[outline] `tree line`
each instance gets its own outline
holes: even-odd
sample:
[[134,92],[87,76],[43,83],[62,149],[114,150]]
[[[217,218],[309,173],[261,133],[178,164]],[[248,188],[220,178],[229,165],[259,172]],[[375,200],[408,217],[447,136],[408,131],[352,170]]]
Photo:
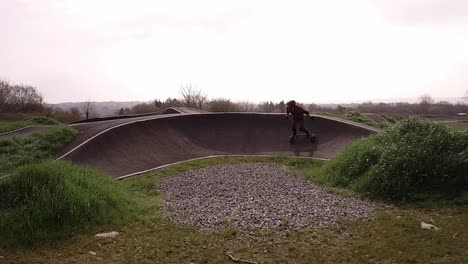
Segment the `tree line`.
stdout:
[[22,113],[35,112],[39,112],[43,110],[44,104],[42,96],[37,89],[37,88],[29,85],[17,84],[13,84],[5,80],[0,80],[0,112],[15,112]]
[[31,115],[44,115],[58,120],[62,122],[71,122],[79,120],[81,117],[80,111],[76,109],[65,110],[60,108],[49,107],[44,103],[44,99],[42,95],[36,87],[29,85],[12,83],[4,79],[0,79],[0,112],[2,115],[0,118],[13,121],[19,117]]
[[[255,112],[278,113],[285,112],[286,106],[285,101],[276,102],[268,101],[259,103],[245,102],[235,102],[229,99],[223,98],[208,99],[208,96],[200,89],[195,88],[190,84],[180,86],[179,98],[169,98],[164,101],[157,99],[150,102],[138,104],[131,108],[121,109],[115,114],[134,114],[152,112],[169,107],[186,107],[198,109],[211,112]],[[400,102],[394,103],[380,103],[366,102],[358,104],[347,104],[331,107],[315,104],[303,104],[304,108],[311,112],[331,112],[337,114],[344,114],[352,111],[356,111],[364,113],[373,113],[384,114],[399,118],[414,115],[428,116],[437,115],[453,116],[462,112],[468,112],[468,104],[461,102],[454,104],[444,101],[436,102],[429,94],[424,94],[419,97],[419,101],[415,103]],[[463,99],[468,103],[468,98]]]
[[230,99],[224,98],[220,98],[208,99],[208,97],[202,90],[195,87],[191,84],[185,84],[180,86],[178,98],[170,98],[170,97],[163,101],[159,99],[156,99],[152,101],[138,104],[130,108],[121,108],[114,113],[118,115],[136,114],[154,112],[170,107],[186,107],[211,112],[256,112],[279,113],[285,111],[286,103],[283,101],[276,103],[271,101],[267,101],[259,103],[245,102],[235,102]]
[[415,103],[400,102],[394,103],[381,103],[365,102],[358,105],[354,108],[360,112],[377,113],[386,114],[395,117],[404,117],[414,115],[427,116],[425,117],[436,116],[453,116],[459,113],[468,113],[468,104],[460,101],[460,102],[454,104],[446,101],[441,101],[437,102],[429,95],[425,94],[419,98],[419,102]]
[[[286,105],[285,101],[276,102],[268,101],[259,103],[245,102],[236,102],[226,98],[218,98],[210,99],[203,91],[190,84],[185,84],[180,86],[178,98],[168,98],[164,100],[156,99],[152,101],[141,103],[129,108],[122,108],[115,111],[115,115],[124,115],[156,112],[169,107],[186,107],[211,112],[254,112],[277,113],[285,112]],[[29,85],[11,83],[0,79],[0,113],[31,114],[39,114],[49,116],[63,122],[70,122],[77,121],[83,118],[87,119],[99,116],[95,108],[95,103],[90,99],[79,104],[79,107],[74,107],[66,110],[56,107],[46,106],[43,97],[36,87]],[[468,105],[462,102],[455,104],[443,101],[437,102],[429,95],[425,94],[420,97],[418,103],[379,103],[367,102],[356,104],[338,105],[332,108],[315,104],[302,104],[305,108],[311,112],[330,112],[340,114],[354,111],[384,114],[397,118],[413,115],[435,116],[440,115],[452,116],[462,112],[468,112]]]

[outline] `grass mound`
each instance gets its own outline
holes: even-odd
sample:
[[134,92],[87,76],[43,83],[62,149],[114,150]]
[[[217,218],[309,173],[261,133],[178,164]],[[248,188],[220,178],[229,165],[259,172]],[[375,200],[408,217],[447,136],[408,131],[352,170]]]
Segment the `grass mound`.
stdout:
[[23,120],[23,121],[31,124],[46,125],[57,125],[61,124],[60,122],[54,119],[47,117],[42,116],[39,116],[35,117],[30,117]]
[[388,115],[382,114],[380,114],[381,117],[385,119],[388,123],[395,123],[396,121],[394,118]]
[[332,186],[349,187],[356,191],[380,197],[398,200],[404,200],[423,197],[427,194],[433,195],[450,196],[460,194],[468,189],[468,133],[453,131],[445,126],[428,121],[423,121],[416,118],[410,118],[393,125],[378,134],[359,141],[348,147],[333,160],[326,165],[321,172],[320,181]]
[[53,241],[63,238],[71,233],[85,230],[100,225],[110,224],[124,218],[130,207],[125,191],[115,180],[90,169],[74,165],[67,162],[57,162],[55,163],[45,163],[30,165],[20,168],[13,176],[0,180],[0,238],[0,247],[9,248],[20,246],[29,246],[44,242]]
[[15,122],[0,122],[0,133],[6,133],[12,131],[32,125],[30,123],[23,121],[17,121]]
[[70,141],[75,136],[77,132],[75,129],[68,127],[59,127],[25,136],[16,136],[8,138],[0,139],[0,173],[9,171],[17,167],[35,162],[53,158],[54,154],[66,143]]
[[368,117],[361,114],[360,112],[356,111],[350,111],[352,112],[348,112],[345,116],[346,119],[356,122],[368,125],[374,127],[378,127],[382,128],[385,127],[385,124],[381,124]]
[[47,117],[40,116],[38,117],[29,117],[24,119],[20,121],[10,122],[0,122],[0,133],[4,133],[19,129],[25,127],[35,125],[58,125],[62,124],[58,121],[54,119]]

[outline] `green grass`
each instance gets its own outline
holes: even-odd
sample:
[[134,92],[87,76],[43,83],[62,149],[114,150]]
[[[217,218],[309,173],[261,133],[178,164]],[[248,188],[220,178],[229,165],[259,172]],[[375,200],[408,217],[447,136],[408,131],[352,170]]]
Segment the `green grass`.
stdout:
[[[33,164],[52,157],[56,150],[76,133],[72,128],[59,128],[25,137],[16,137],[0,142],[0,167],[14,175],[0,180],[0,262],[13,263],[35,263],[39,260],[46,263],[192,263],[233,263],[223,254],[230,251],[235,257],[262,263],[468,263],[468,232],[464,232],[468,218],[468,193],[461,194],[454,200],[447,200],[446,186],[463,187],[466,164],[466,133],[455,132],[445,127],[412,119],[395,125],[378,135],[352,145],[336,159],[329,162],[283,157],[229,157],[192,161],[172,166],[118,182],[94,171],[64,162]],[[403,191],[396,189],[398,195],[411,193],[411,199],[429,190],[434,199],[379,206],[371,221],[341,220],[333,226],[288,232],[264,231],[252,229],[246,230],[230,227],[214,232],[201,231],[192,226],[180,226],[173,223],[160,205],[163,198],[157,189],[160,179],[183,171],[225,163],[237,163],[242,162],[272,162],[289,166],[293,175],[302,176],[313,182],[326,185],[326,189],[337,194],[356,197],[369,194],[369,190],[362,189],[369,181],[386,191],[396,186],[400,187],[415,175],[414,170],[428,178],[423,177],[424,189],[409,183],[410,188]],[[117,238],[96,239],[94,233],[113,230],[121,232]],[[379,170],[380,182],[364,177],[377,165],[389,171]],[[419,225],[422,220],[439,226],[439,231],[423,230]],[[377,188],[376,197],[394,197]],[[15,170],[21,164],[32,164]]]
[[59,127],[25,136],[16,136],[0,139],[0,174],[10,172],[14,169],[21,166],[53,158],[55,154],[63,145],[71,140],[77,133],[75,129],[65,126],[63,127]]
[[[279,157],[269,158],[234,158],[230,157],[195,161],[176,165],[118,182],[139,205],[135,210],[138,216],[134,220],[98,228],[102,231],[116,230],[122,233],[117,238],[97,239],[92,235],[96,232],[83,233],[59,244],[48,244],[29,250],[0,250],[0,254],[6,262],[21,263],[37,262],[56,263],[72,262],[83,263],[232,263],[224,253],[231,252],[235,257],[261,263],[465,263],[468,259],[468,234],[465,230],[468,219],[468,207],[450,204],[433,202],[425,205],[407,204],[403,206],[387,205],[377,210],[372,221],[340,220],[338,224],[328,227],[282,233],[256,230],[242,230],[231,227],[215,232],[200,231],[191,226],[180,226],[173,224],[160,207],[162,198],[156,188],[160,178],[188,170],[223,163],[254,162],[274,162],[290,166],[294,174],[307,176],[309,180],[315,180],[309,174],[315,171],[320,171],[326,162]],[[438,231],[424,230],[419,227],[420,221],[431,222],[441,229]],[[87,252],[94,251],[96,256]]]
[[441,123],[445,125],[446,125],[455,130],[460,131],[468,131],[468,122],[459,122],[453,121],[455,122],[447,122]]
[[25,127],[32,125],[27,122],[23,121],[17,121],[15,122],[0,122],[0,133],[3,133],[19,129]]
[[419,199],[431,197],[453,197],[468,190],[468,132],[461,132],[453,131],[445,126],[433,122],[420,120],[416,118],[411,118],[395,124],[380,133],[357,142],[349,146],[333,160],[326,165],[320,172],[316,172],[316,179],[321,183],[332,186],[346,187],[358,192],[382,198],[388,198],[396,200]]
[[59,162],[53,163],[47,162],[22,167],[11,176],[0,181],[0,238],[0,247],[10,248],[48,243],[65,238],[75,232],[86,230],[98,226],[107,225],[123,219],[129,214],[129,202],[122,186],[113,179],[92,170],[65,162]]
[[40,117],[32,117],[26,118],[20,121],[12,122],[0,122],[0,133],[3,133],[11,131],[25,127],[35,125],[57,125],[61,124],[61,123],[51,118],[38,116]]

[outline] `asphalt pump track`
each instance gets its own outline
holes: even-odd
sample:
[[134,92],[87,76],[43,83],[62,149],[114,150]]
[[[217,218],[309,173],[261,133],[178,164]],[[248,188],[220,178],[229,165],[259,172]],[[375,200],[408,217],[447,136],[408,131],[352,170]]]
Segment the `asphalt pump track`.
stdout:
[[200,158],[212,156],[235,155],[281,155],[328,159],[333,157],[347,145],[360,138],[376,133],[378,129],[359,124],[330,117],[317,116],[312,120],[305,118],[305,127],[316,135],[316,140],[312,143],[308,141],[296,141],[293,145],[289,141],[291,120],[284,120],[284,114],[238,113],[212,113],[194,114],[173,114],[86,123],[73,125],[79,132],[78,136],[71,142],[63,148],[56,159],[63,159],[95,168],[116,178],[128,176],[169,164]]

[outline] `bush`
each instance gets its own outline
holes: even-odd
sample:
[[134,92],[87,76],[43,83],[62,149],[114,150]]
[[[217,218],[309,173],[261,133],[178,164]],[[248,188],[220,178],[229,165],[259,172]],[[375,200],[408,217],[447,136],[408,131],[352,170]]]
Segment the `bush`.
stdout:
[[0,173],[5,172],[20,166],[53,158],[55,154],[63,145],[72,140],[77,133],[75,129],[68,127],[59,127],[25,136],[15,136],[8,138],[0,139]]
[[116,181],[93,170],[74,165],[64,161],[53,163],[46,163],[30,165],[20,168],[13,176],[0,180],[0,240],[0,248],[10,248],[20,246],[29,246],[66,237],[75,232],[82,231],[100,225],[110,224],[124,218],[130,207],[124,191]]
[[380,133],[359,141],[348,147],[333,160],[324,167],[323,176],[321,181],[333,186],[349,187],[359,192],[366,193],[376,196],[398,200],[412,199],[425,194],[450,195],[456,195],[468,189],[468,133],[452,131],[445,126],[427,121],[423,121],[416,118],[410,118],[391,126]]

